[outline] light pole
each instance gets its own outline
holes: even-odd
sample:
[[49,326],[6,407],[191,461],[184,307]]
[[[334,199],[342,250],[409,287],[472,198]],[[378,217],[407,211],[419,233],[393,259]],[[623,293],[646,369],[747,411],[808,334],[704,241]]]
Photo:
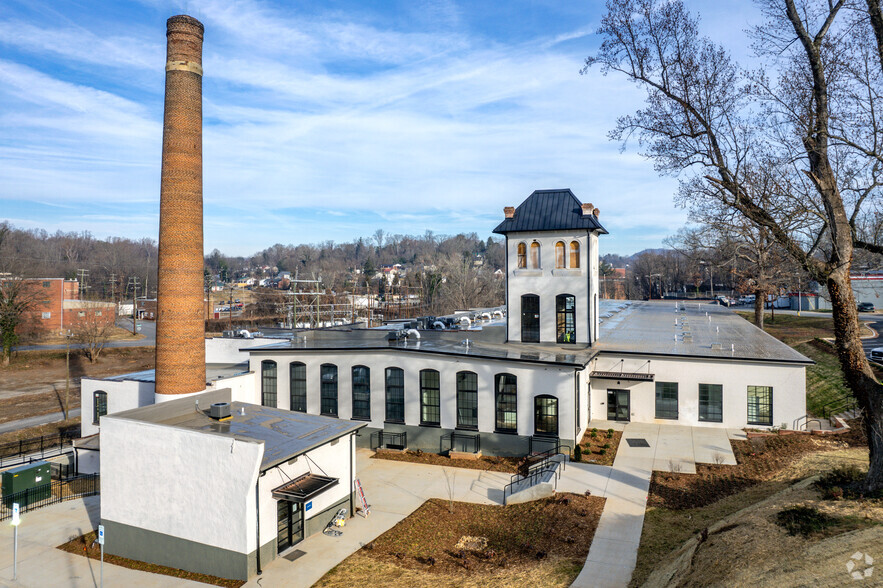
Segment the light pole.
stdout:
[[714,299],[714,293],[713,270],[713,264],[700,259],[700,265],[707,266],[710,272],[710,290],[711,298]]

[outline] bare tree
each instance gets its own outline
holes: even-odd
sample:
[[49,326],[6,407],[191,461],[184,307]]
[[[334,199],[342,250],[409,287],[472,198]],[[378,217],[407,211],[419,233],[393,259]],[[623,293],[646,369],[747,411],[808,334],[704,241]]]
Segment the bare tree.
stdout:
[[[861,184],[874,186],[868,163],[831,139],[833,122],[843,135],[858,128],[857,137],[870,136],[842,110],[855,102],[843,65],[845,43],[852,39],[851,22],[837,23],[846,0],[767,0],[761,4],[768,22],[754,30],[757,54],[765,61],[765,68],[749,74],[739,69],[724,48],[699,35],[698,23],[679,0],[608,0],[608,11],[598,32],[605,38],[597,55],[586,59],[586,69],[598,64],[603,72],[621,73],[647,90],[647,107],[619,120],[611,136],[620,141],[636,135],[659,172],[681,176],[681,197],[698,203],[710,197],[719,205],[736,210],[752,223],[767,230],[780,247],[830,292],[837,350],[843,372],[860,405],[869,442],[870,468],[865,484],[868,491],[883,489],[883,392],[864,355],[857,312],[849,276],[855,242],[854,225],[867,199],[875,194],[873,188],[862,198]],[[753,188],[762,176],[770,176],[770,188],[764,201]],[[853,192],[842,189],[848,182],[855,182]]]
[[0,280],[0,344],[2,344],[2,366],[8,366],[11,358],[13,348],[19,341],[19,330],[26,322],[28,313],[36,303],[36,294],[28,282],[17,279],[11,278]]
[[100,355],[109,340],[114,328],[113,316],[105,316],[104,312],[108,312],[106,304],[83,302],[82,305],[84,316],[78,318],[71,329],[71,337],[82,346],[83,352],[93,364],[97,362]]

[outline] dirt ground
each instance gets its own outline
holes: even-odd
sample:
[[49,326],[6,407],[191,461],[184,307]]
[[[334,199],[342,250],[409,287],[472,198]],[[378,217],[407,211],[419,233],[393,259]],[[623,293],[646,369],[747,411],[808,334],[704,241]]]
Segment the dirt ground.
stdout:
[[[584,435],[580,444],[582,452],[582,462],[611,466],[614,461],[622,435],[622,431],[595,430],[588,430]],[[596,437],[591,437],[594,431]]]
[[[65,351],[26,351],[18,352],[9,366],[0,370],[0,423],[38,415],[61,411],[64,403],[66,370],[65,365]],[[81,354],[72,352],[70,358],[71,379],[70,384],[70,408],[79,407],[80,395],[79,381],[83,377],[103,377],[150,369],[154,367],[154,349],[150,347],[106,348],[96,364],[91,364],[87,358]]]
[[372,583],[384,586],[568,586],[582,568],[603,508],[604,498],[561,494],[552,498],[518,505],[500,506],[453,502],[437,499],[428,500],[412,514],[329,572],[316,586],[327,588],[350,586],[370,576]]

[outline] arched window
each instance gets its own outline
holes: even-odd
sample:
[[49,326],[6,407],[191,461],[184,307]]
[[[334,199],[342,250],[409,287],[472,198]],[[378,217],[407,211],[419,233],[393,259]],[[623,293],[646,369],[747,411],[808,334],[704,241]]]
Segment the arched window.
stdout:
[[526,294],[521,297],[521,338],[522,342],[540,342],[540,332],[539,311],[540,309],[539,296],[531,294]]
[[558,437],[558,398],[548,395],[535,396],[535,435],[550,436]]
[[497,432],[513,433],[517,432],[517,381],[516,376],[507,373],[495,374],[495,398],[496,416],[495,427]]
[[261,364],[262,384],[261,388],[262,392],[262,397],[261,401],[263,406],[273,407],[277,407],[277,365],[275,361],[269,360],[263,360]]
[[307,411],[306,373],[306,367],[304,363],[298,362],[294,362],[290,364],[290,410],[294,411],[303,412]]
[[527,268],[527,250],[525,242],[520,242],[517,247],[517,268]]
[[338,369],[336,365],[332,364],[322,364],[320,367],[320,414],[330,416],[338,416]]
[[370,420],[370,369],[362,365],[357,365],[352,368],[352,418],[355,420]]
[[561,269],[565,268],[565,245],[563,241],[560,241],[555,244],[555,269]]
[[575,318],[575,296],[567,294],[556,295],[556,319],[557,343],[576,343]]
[[420,400],[421,414],[420,425],[426,425],[436,426],[440,425],[440,377],[438,371],[428,369],[420,371]]
[[470,429],[478,429],[478,382],[476,373],[469,371],[461,371],[456,374],[457,392],[457,428]]
[[386,407],[386,422],[395,423],[404,423],[404,373],[402,369],[394,367],[390,367],[385,369]]
[[99,425],[99,418],[107,414],[107,392],[100,390],[93,391],[93,425]]
[[537,269],[541,267],[540,260],[541,260],[540,253],[540,244],[534,240],[530,247],[530,256],[531,268]]
[[569,267],[573,269],[580,268],[580,246],[579,242],[575,241],[571,241],[569,245],[570,250],[570,254]]

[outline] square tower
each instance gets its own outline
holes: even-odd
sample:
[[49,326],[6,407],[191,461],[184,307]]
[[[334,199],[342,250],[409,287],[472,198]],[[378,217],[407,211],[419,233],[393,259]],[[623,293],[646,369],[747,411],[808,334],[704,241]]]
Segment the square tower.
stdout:
[[598,210],[591,204],[582,204],[569,189],[556,190],[536,190],[516,208],[504,208],[505,218],[493,231],[506,237],[507,267],[506,301],[508,312],[507,341],[569,345],[591,345],[598,338],[598,235],[608,233],[598,221]]

